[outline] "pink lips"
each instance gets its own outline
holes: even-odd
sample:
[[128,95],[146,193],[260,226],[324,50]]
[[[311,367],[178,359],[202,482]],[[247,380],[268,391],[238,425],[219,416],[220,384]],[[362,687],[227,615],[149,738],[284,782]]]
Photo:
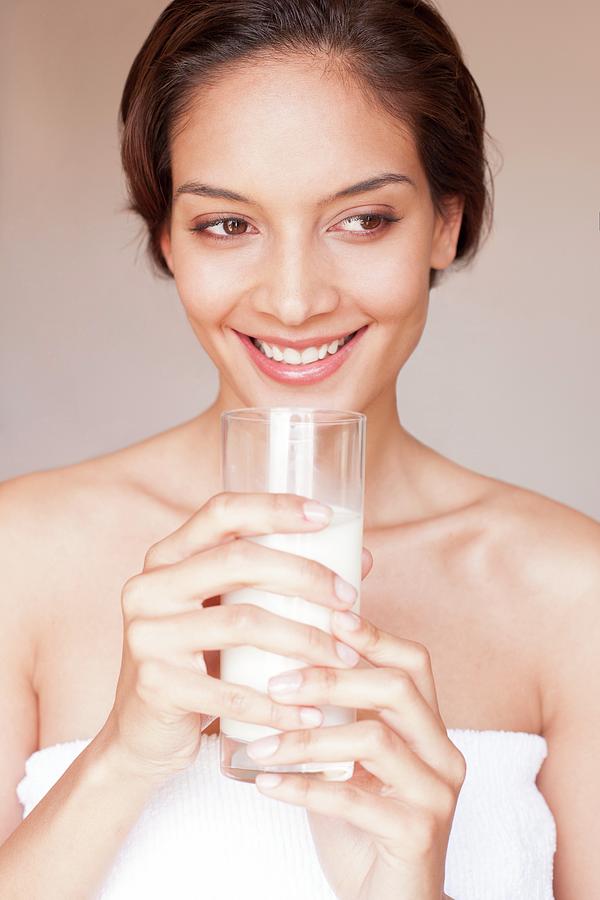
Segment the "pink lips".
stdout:
[[265,356],[253,343],[249,337],[239,332],[235,331],[258,368],[263,372],[280,383],[309,385],[324,380],[340,368],[352,352],[355,346],[362,337],[368,326],[365,325],[356,332],[355,336],[334,354],[328,355],[323,359],[307,364],[294,365],[276,361]]

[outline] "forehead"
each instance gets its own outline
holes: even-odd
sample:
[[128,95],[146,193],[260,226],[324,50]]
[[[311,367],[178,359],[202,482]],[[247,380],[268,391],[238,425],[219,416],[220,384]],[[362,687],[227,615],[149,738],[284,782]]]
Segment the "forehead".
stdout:
[[326,67],[322,61],[300,56],[276,60],[254,60],[235,64],[194,93],[185,115],[175,127],[171,143],[173,184],[177,186],[190,178],[202,178],[257,197],[268,183],[270,198],[298,193],[298,199],[309,201],[313,191],[320,197],[335,184],[345,184],[376,171],[403,171],[419,184],[423,178],[414,141],[408,129],[366,96],[350,78]]

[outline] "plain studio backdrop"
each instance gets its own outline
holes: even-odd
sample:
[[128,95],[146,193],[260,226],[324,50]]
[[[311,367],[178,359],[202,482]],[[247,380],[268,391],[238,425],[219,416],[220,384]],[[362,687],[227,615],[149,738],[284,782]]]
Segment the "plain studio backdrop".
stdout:
[[[138,222],[127,212],[118,155],[117,108],[128,67],[164,3],[155,0],[2,0],[0,66],[3,136],[1,147],[0,478],[71,463],[121,447],[195,416],[215,398],[217,374],[184,318],[173,283],[154,278],[141,248]],[[430,316],[425,335],[397,381],[401,422],[421,440],[471,469],[536,490],[600,519],[600,420],[598,398],[600,327],[599,213],[598,200],[600,144],[597,53],[600,5],[588,0],[566,10],[558,0],[444,0],[439,7],[458,37],[486,103],[488,127],[503,159],[492,149],[492,167],[497,172],[494,230],[472,269],[451,275],[431,293]]]

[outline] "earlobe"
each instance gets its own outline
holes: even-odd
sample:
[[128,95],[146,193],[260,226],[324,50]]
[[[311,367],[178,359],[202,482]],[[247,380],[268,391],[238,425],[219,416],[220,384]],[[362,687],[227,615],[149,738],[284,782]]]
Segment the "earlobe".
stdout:
[[431,267],[437,269],[445,269],[451,264],[456,255],[456,251],[464,207],[464,196],[454,195],[444,199],[443,205],[443,214],[437,214],[432,247]]
[[164,225],[160,235],[159,243],[162,254],[167,265],[173,275],[173,270],[171,248],[170,227],[169,223]]

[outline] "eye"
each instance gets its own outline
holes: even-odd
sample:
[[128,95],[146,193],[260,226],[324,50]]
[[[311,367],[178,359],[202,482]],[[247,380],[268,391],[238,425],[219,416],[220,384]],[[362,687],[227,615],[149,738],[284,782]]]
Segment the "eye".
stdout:
[[[245,219],[234,217],[224,217],[205,222],[199,224],[190,229],[194,233],[206,233],[216,240],[227,240],[232,237],[241,236],[247,233],[245,229],[249,224]],[[220,234],[209,232],[208,228],[224,226],[226,232]]]
[[362,223],[365,228],[353,229],[349,229],[349,233],[367,235],[371,233],[387,230],[390,224],[396,222],[400,221],[399,218],[379,213],[366,213],[364,214],[357,214],[342,220],[340,224],[347,222],[360,224]]

